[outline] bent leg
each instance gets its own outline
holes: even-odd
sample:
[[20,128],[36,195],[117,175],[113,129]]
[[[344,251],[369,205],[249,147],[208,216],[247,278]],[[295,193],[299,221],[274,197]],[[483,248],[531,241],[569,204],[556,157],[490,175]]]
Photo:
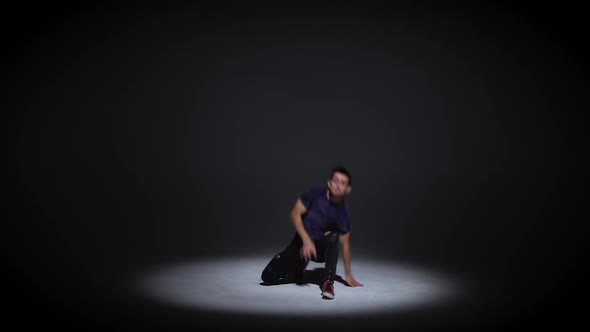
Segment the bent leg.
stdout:
[[261,278],[264,283],[270,283],[268,284],[279,283],[289,281],[294,278],[299,258],[299,250],[301,246],[301,241],[298,235],[296,234],[290,244],[282,251],[274,256],[262,272]]
[[325,264],[325,274],[324,278],[327,279],[334,280],[336,273],[337,264],[339,256],[339,238],[337,232],[331,232],[324,236],[322,241],[323,243],[324,258]]
[[324,299],[332,299],[335,297],[334,292],[334,287],[333,285],[336,274],[337,263],[339,256],[339,237],[337,232],[331,232],[324,235],[323,239],[316,241],[316,248],[321,248],[318,252],[318,258],[321,257],[323,262],[325,262],[325,266],[323,280],[320,284],[321,294]]

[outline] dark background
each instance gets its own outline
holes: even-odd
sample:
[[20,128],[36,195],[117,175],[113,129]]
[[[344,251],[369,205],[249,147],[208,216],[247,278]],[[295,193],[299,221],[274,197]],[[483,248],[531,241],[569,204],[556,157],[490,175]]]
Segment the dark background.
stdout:
[[353,252],[435,268],[477,286],[469,299],[435,311],[382,316],[346,322],[347,327],[410,327],[435,326],[502,327],[538,324],[563,327],[582,320],[583,308],[574,302],[586,292],[582,270],[586,258],[583,210],[588,196],[580,193],[585,179],[588,94],[583,10],[571,5],[561,7],[439,4],[407,1],[391,7],[221,7],[204,3],[179,6],[24,6],[5,13],[4,41],[7,59],[2,65],[7,107],[13,117],[16,174],[15,217],[6,218],[7,292],[16,296],[12,307],[21,324],[43,323],[65,328],[246,326],[297,325],[279,317],[259,322],[256,318],[165,309],[131,296],[121,284],[144,266],[223,255],[240,255],[256,252],[271,255],[284,246],[293,234],[287,215],[301,191],[309,185],[326,183],[330,168],[343,163],[353,174],[353,191],[348,200],[352,216]]

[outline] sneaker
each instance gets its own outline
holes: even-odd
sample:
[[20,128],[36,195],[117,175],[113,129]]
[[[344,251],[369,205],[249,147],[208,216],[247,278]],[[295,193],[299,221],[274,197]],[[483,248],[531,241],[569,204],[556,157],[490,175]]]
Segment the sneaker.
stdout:
[[321,294],[324,298],[329,299],[334,299],[335,295],[334,290],[333,281],[329,279],[328,279],[326,280],[325,280],[322,287],[321,288],[322,292]]

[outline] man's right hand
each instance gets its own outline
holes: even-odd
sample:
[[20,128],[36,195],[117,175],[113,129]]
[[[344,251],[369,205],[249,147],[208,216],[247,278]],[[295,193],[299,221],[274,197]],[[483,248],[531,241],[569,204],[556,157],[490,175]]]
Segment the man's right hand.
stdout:
[[300,255],[302,259],[303,259],[307,262],[308,261],[312,258],[317,259],[317,255],[315,245],[313,241],[309,241],[311,242],[304,242],[302,246],[300,251]]

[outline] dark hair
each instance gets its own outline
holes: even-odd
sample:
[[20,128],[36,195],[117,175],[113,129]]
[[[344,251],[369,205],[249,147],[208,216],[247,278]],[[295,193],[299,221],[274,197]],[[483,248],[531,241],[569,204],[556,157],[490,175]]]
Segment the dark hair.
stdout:
[[335,166],[331,171],[329,179],[333,179],[332,178],[335,172],[341,173],[347,176],[349,180],[349,184],[353,183],[352,182],[351,174],[350,173],[345,167],[341,166]]

